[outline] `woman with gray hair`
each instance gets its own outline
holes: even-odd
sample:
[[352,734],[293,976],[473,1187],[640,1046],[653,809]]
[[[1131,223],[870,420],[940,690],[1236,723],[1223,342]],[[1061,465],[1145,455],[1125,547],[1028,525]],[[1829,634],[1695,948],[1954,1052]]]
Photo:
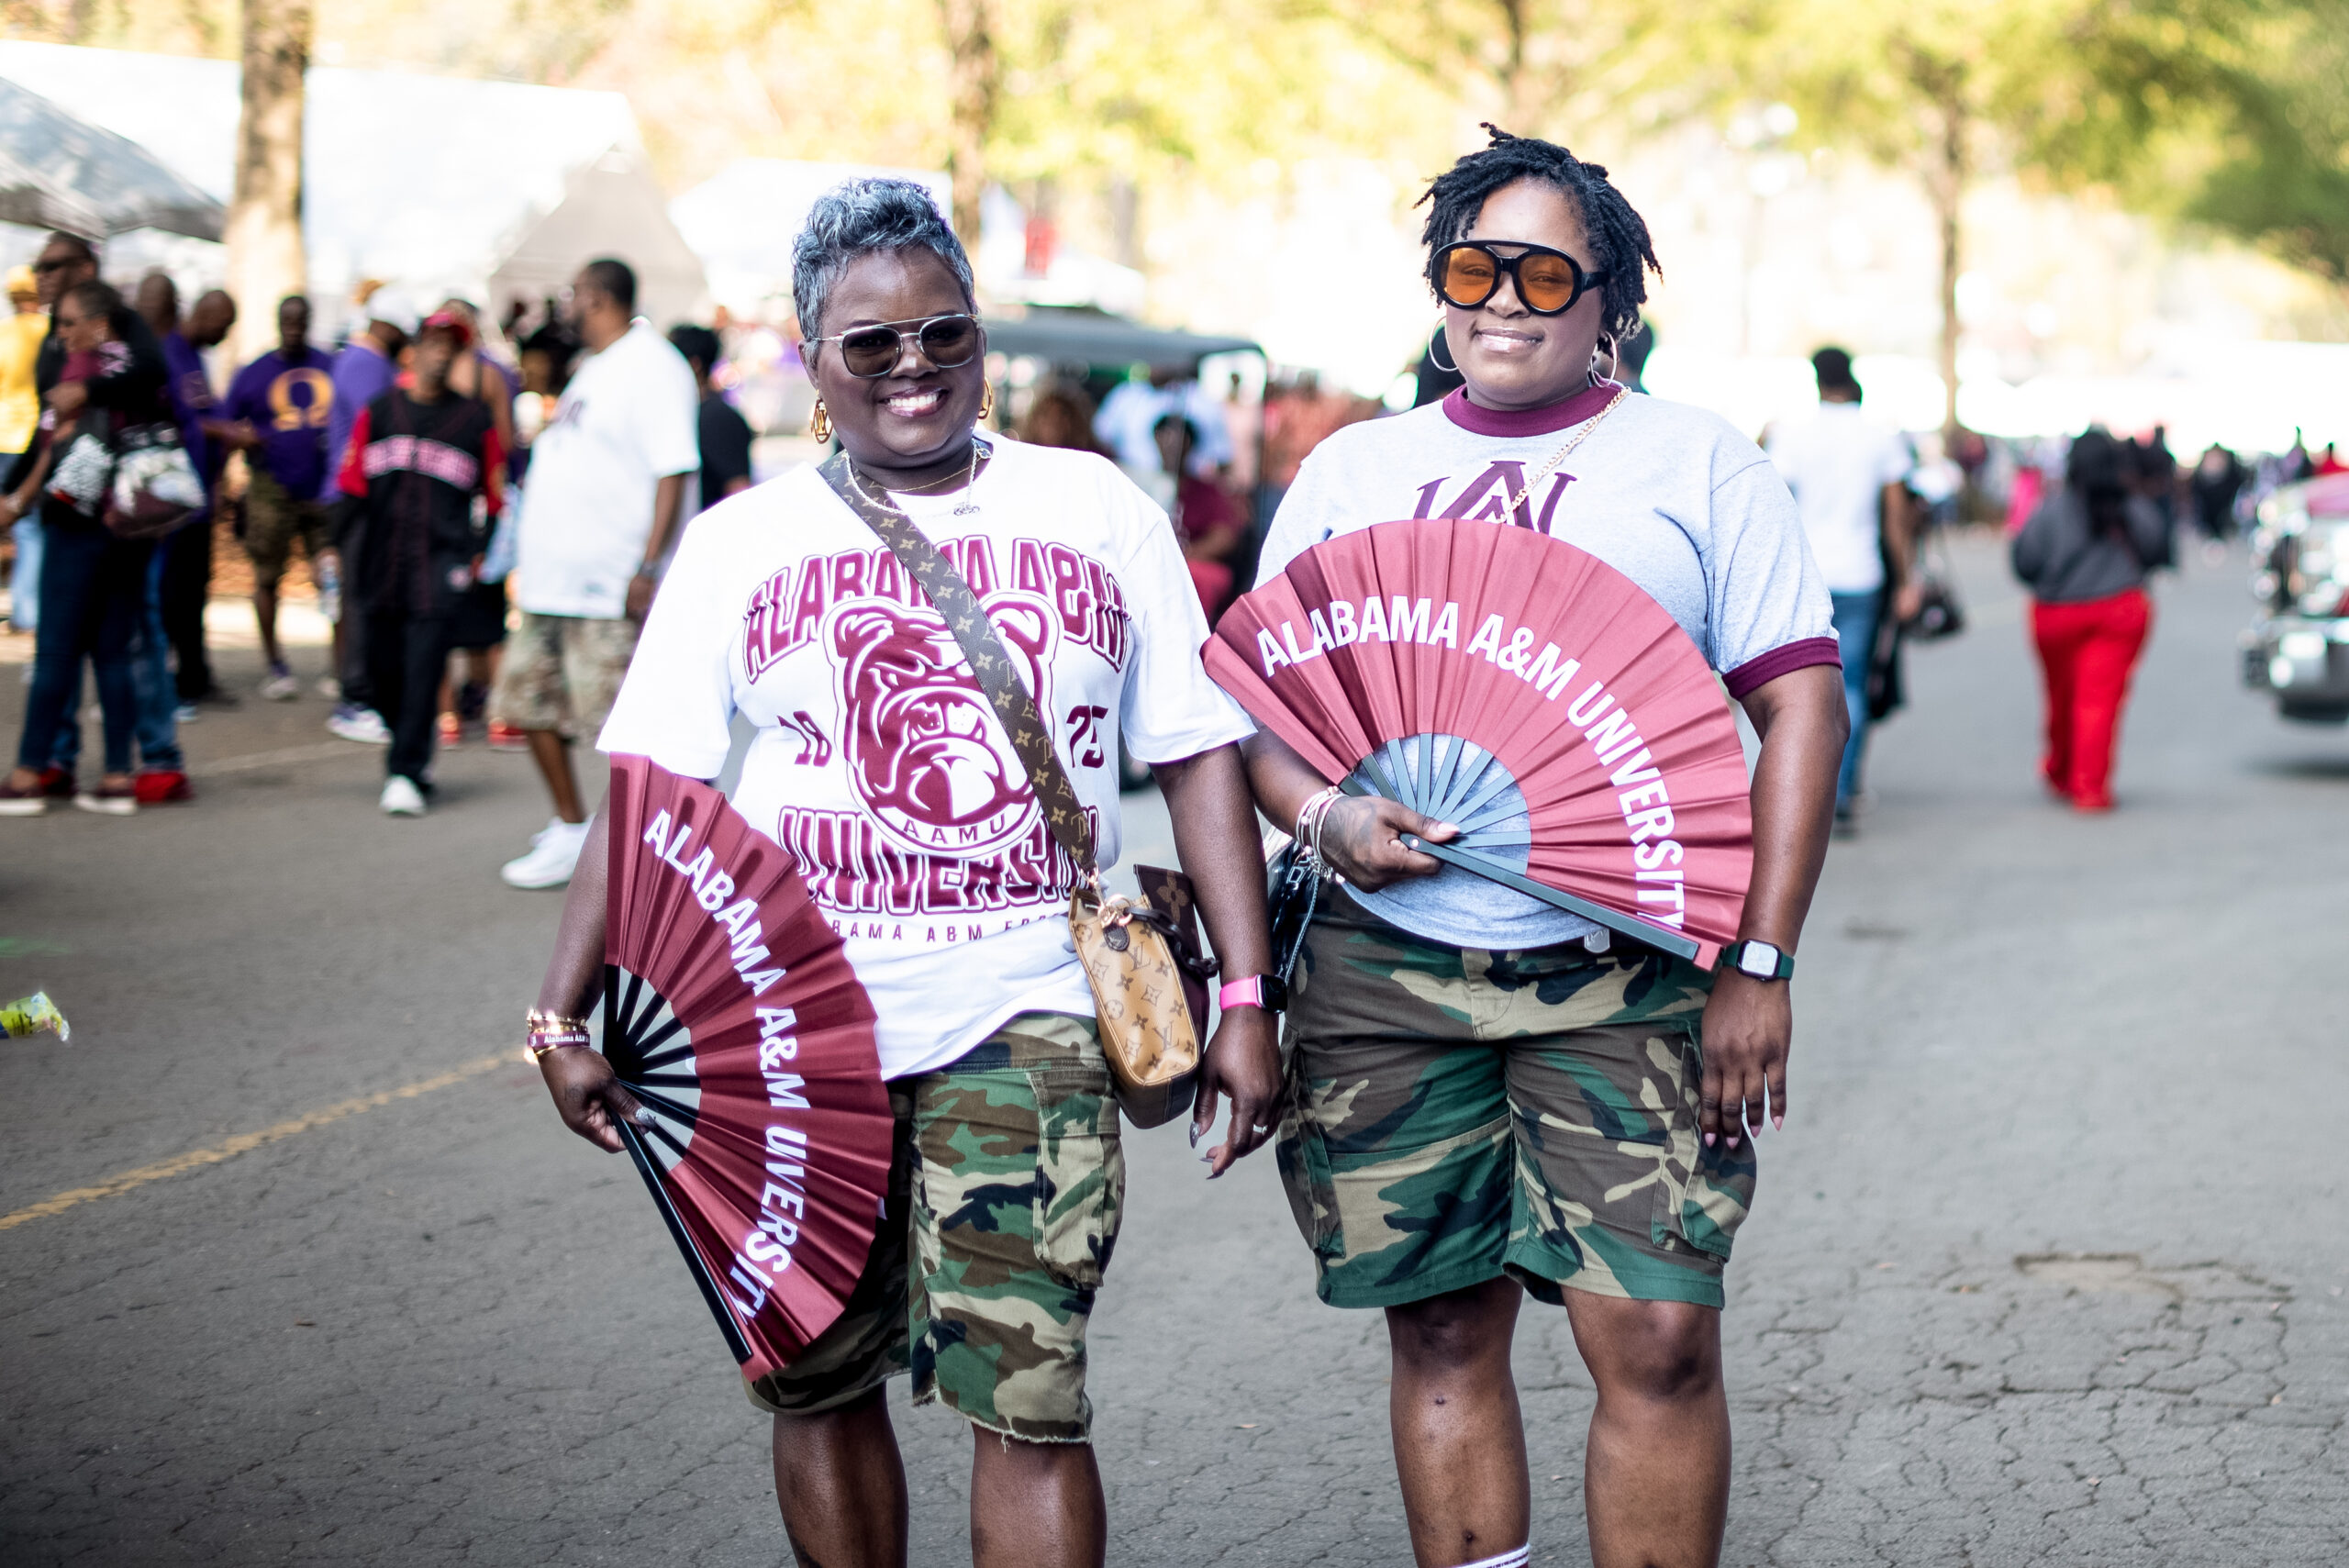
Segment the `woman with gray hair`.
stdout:
[[[716,505],[687,528],[599,745],[698,779],[719,773],[738,712],[757,727],[733,804],[793,853],[875,1006],[881,1065],[899,1126],[888,1210],[844,1315],[788,1368],[751,1385],[751,1400],[772,1413],[777,1498],[798,1561],[838,1568],[906,1562],[908,1488],[884,1397],[888,1378],[911,1372],[916,1403],[941,1402],[973,1424],[973,1557],[984,1564],[1100,1564],[1108,1529],[1085,1389],[1085,1327],[1119,1231],[1124,1175],[1116,1097],[1064,916],[1081,873],[1052,839],[1027,772],[939,611],[822,473],[806,467]],[[1231,984],[1202,1067],[1194,1142],[1229,1095],[1232,1129],[1211,1160],[1215,1175],[1266,1139],[1279,1072],[1262,986],[1270,954],[1253,809],[1236,745],[1252,726],[1202,671],[1203,622],[1168,518],[1103,457],[980,437],[989,395],[968,258],[923,187],[901,181],[857,180],[819,199],[795,247],[795,286],[820,432],[837,433],[839,478],[870,506],[885,495],[968,584],[1046,717],[1054,751],[1095,824],[1098,862],[1114,863],[1119,839],[1118,741],[1154,766],[1208,933]],[[540,1007],[574,1018],[596,999],[605,940],[604,825],[600,815],[574,880]],[[549,1050],[540,1065],[566,1123],[609,1151],[637,1105],[593,1051]]]

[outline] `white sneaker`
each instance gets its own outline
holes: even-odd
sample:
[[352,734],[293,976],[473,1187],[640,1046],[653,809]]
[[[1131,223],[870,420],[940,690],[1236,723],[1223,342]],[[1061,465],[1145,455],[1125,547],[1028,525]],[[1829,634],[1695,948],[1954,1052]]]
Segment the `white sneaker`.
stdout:
[[414,782],[403,775],[394,774],[387,778],[380,800],[380,808],[388,816],[421,817],[427,813],[427,804],[424,796]]
[[503,865],[500,875],[511,886],[525,889],[547,889],[566,885],[572,876],[588,832],[588,824],[567,824],[557,818],[534,838],[532,850]]
[[300,696],[300,685],[298,680],[289,673],[273,673],[261,684],[260,693],[265,699],[274,701],[295,701]]
[[374,710],[353,705],[344,705],[336,709],[325,725],[338,738],[362,744],[387,745],[393,737],[380,714]]
[[174,712],[174,723],[179,724],[188,724],[199,721],[202,716],[201,710],[196,704],[184,703],[176,706]]

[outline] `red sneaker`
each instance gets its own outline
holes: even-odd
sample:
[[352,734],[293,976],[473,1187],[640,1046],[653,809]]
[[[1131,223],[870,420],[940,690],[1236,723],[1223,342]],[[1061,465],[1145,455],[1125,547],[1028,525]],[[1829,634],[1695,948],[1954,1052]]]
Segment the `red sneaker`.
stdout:
[[152,770],[138,773],[134,783],[134,796],[139,805],[146,806],[192,802],[195,796],[188,776],[184,772],[174,770]]
[[44,797],[55,799],[71,799],[77,794],[75,775],[61,766],[52,765],[41,770],[39,787]]
[[528,749],[529,743],[526,732],[518,727],[501,722],[492,721],[487,728],[487,742],[491,750],[509,751],[524,751]]
[[438,740],[441,750],[455,749],[461,745],[462,738],[462,723],[457,713],[444,712],[438,717]]

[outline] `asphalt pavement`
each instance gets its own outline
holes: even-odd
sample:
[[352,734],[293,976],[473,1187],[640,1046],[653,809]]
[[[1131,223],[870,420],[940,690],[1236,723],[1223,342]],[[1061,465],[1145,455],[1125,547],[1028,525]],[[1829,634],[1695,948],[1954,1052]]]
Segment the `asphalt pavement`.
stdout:
[[[527,759],[466,747],[442,760],[443,802],[421,822],[378,816],[381,753],[328,739],[325,702],[259,703],[257,657],[232,647],[220,662],[247,701],[186,728],[200,800],[118,820],[68,812],[0,823],[0,998],[46,985],[72,1018],[74,1039],[0,1041],[0,1561],[9,1564],[761,1564],[788,1561],[771,1500],[765,1432],[632,1170],[564,1132],[516,1047],[559,907],[495,878],[547,813]],[[1763,1140],[1758,1207],[1740,1236],[1724,1324],[1737,1451],[1730,1564],[2336,1564],[2349,1560],[2349,1240],[2334,1118],[2349,1095],[2341,1019],[2349,731],[2286,727],[2236,684],[2233,637],[2248,608],[2240,558],[2163,584],[2109,818],[2079,818],[2044,798],[2032,770],[2038,700],[2017,594],[1984,540],[1957,550],[1970,629],[1910,655],[1911,707],[1879,730],[1863,835],[1835,847],[1800,955],[1791,1123]],[[1131,1138],[1130,1213],[1093,1331],[1092,1386],[1118,1564],[1407,1564],[1386,1430],[1381,1320],[1320,1307],[1267,1154],[1211,1185],[1174,1129]],[[1529,1305],[1515,1346],[1535,1472],[1537,1562],[1581,1564],[1580,1454],[1592,1396],[1561,1313]],[[965,1562],[966,1429],[898,1396],[921,1565]],[[1138,796],[1133,837],[1163,851],[1163,809]],[[22,687],[0,662],[0,732],[15,737]]]

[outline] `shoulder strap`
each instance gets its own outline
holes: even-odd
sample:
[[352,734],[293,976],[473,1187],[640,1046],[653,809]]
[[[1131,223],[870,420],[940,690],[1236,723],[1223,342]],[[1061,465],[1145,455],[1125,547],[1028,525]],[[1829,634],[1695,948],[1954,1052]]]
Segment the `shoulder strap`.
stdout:
[[944,617],[1028,773],[1052,836],[1088,875],[1095,870],[1095,851],[1089,820],[1052,745],[1049,728],[1041,718],[1033,697],[1019,681],[1010,658],[964,577],[885,495],[873,496],[852,479],[845,450],[836,452],[817,471],[830,488],[885,543]]

